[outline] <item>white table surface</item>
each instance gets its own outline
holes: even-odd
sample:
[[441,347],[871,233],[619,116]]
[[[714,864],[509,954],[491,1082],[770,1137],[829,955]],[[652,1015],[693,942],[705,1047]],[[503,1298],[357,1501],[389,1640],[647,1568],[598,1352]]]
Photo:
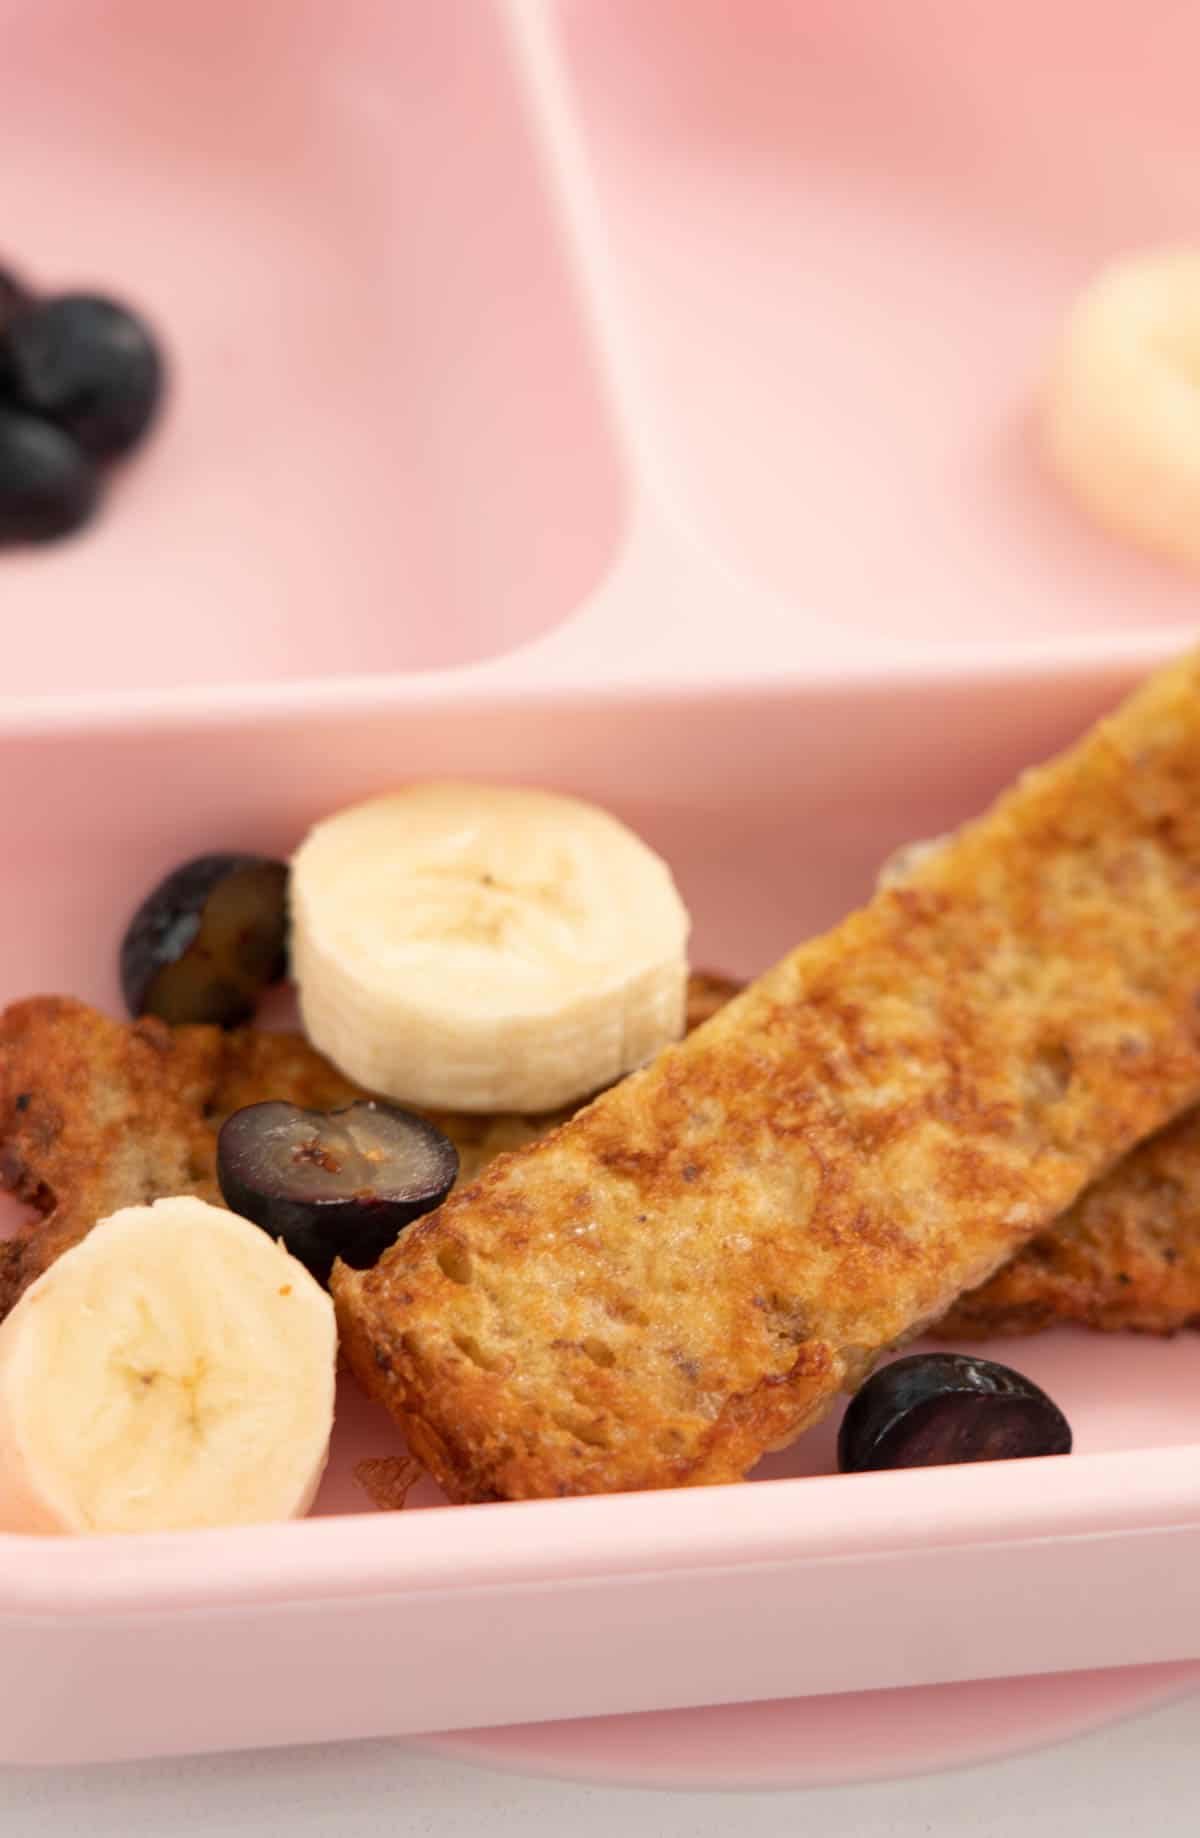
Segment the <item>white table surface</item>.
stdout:
[[482,1838],[776,1838],[921,1838],[942,1833],[961,1838],[1109,1838],[1136,1833],[1194,1838],[1200,1818],[1200,1697],[1193,1697],[1056,1748],[986,1767],[905,1782],[800,1793],[744,1795],[655,1793],[534,1781],[423,1756],[416,1746],[383,1742],[60,1772],[0,1769],[0,1832],[50,1838],[185,1838],[202,1833],[234,1838],[336,1834],[336,1838]]

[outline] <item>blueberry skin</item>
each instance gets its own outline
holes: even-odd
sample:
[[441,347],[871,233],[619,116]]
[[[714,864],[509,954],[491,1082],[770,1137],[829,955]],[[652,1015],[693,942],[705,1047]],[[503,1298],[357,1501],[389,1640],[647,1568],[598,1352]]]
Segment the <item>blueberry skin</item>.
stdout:
[[123,995],[131,1015],[153,1014],[170,1024],[203,1023],[233,1028],[250,1018],[262,993],[287,973],[287,864],[251,854],[216,853],[184,862],[153,889],[134,913],[121,942],[119,967]]
[[94,458],[109,459],[129,451],[147,431],[159,407],[164,383],[163,361],[155,339],[143,321],[121,304],[101,296],[81,293],[61,295],[20,305],[10,314],[0,336],[0,389],[11,401],[57,424]]
[[269,1100],[234,1111],[220,1128],[217,1150],[217,1179],[226,1205],[282,1242],[319,1282],[327,1284],[334,1261],[339,1258],[351,1268],[369,1269],[394,1243],[404,1228],[444,1203],[459,1173],[459,1154],[448,1138],[425,1118],[378,1100],[360,1100],[341,1110],[325,1113],[303,1109],[281,1100]]
[[0,333],[17,310],[31,304],[33,296],[17,276],[10,269],[0,268]]
[[866,1382],[847,1407],[838,1437],[838,1464],[842,1472],[1022,1458],[1070,1453],[1073,1434],[1062,1412],[1033,1381],[999,1363],[962,1354],[932,1353],[908,1356],[884,1367]]
[[87,523],[99,499],[99,479],[92,462],[68,433],[36,417],[0,405],[0,543],[43,543],[69,534]]

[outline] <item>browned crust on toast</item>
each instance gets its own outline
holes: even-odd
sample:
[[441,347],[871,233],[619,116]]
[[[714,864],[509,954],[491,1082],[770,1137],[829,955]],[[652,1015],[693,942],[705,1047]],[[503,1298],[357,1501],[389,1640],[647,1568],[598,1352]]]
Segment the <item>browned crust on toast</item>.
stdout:
[[[70,997],[36,997],[13,1004],[0,1017],[0,1185],[35,1207],[40,1215],[16,1239],[0,1242],[0,1318],[29,1284],[98,1221],[124,1206],[187,1193],[221,1205],[216,1176],[216,1140],[221,1123],[235,1108],[276,1098],[314,1109],[333,1109],[366,1095],[298,1035],[245,1028],[225,1033],[206,1025],[169,1029],[155,1019],[123,1024]],[[476,1116],[428,1112],[459,1147],[462,1180],[471,1181],[490,1160],[543,1134],[563,1117]],[[688,987],[688,1026],[700,1025],[737,987],[716,974],[694,973]]]
[[0,1018],[0,1183],[40,1213],[16,1238],[0,1245],[0,1318],[29,1284],[103,1218],[122,1207],[189,1193],[219,1205],[215,1141],[221,1123],[232,1110],[270,1096],[317,1108],[336,1107],[361,1094],[298,1036],[199,1026],[170,1029],[153,1019],[123,1024],[70,997],[36,997],[11,1005]]
[[1114,1170],[1091,1186],[1048,1232],[1039,1235],[982,1287],[961,1297],[937,1328],[938,1337],[980,1340],[997,1335],[1029,1334],[1061,1323],[1103,1331],[1131,1330],[1165,1335],[1200,1324],[1200,1113],[1193,1110],[1126,1156]]
[[[940,1339],[976,1340],[1033,1333],[1071,1324],[1100,1332],[1137,1332],[1168,1335],[1200,1324],[1200,1111],[1193,1110],[1129,1153],[1044,1232],[1023,1247],[984,1284],[960,1297],[933,1330]],[[476,1178],[495,1155],[537,1139],[558,1119],[443,1117],[439,1120],[461,1149],[464,1183]],[[725,977],[694,973],[689,986],[688,1031],[709,1018],[744,986]]]
[[888,1348],[929,1324],[1070,1206],[1131,1147],[1200,1098],[1200,671],[1194,656],[1159,675],[1067,755],[1026,776],[986,816],[832,932],[793,953],[701,1029],[539,1143],[500,1161],[408,1233],[371,1272],[334,1271],[343,1345],[362,1382],[393,1412],[415,1452],[455,1499],[479,1500],[729,1481],[808,1426]]

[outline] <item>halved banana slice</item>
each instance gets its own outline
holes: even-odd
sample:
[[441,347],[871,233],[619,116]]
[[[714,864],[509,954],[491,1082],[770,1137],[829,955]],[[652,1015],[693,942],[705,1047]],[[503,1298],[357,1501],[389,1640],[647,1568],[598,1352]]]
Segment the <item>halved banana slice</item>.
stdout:
[[312,1042],[349,1076],[385,1096],[439,1108],[476,1112],[550,1110],[590,1095],[645,1062],[684,1031],[689,920],[665,862],[613,817],[583,802],[537,790],[439,783],[416,785],[353,807],[316,826],[295,857],[292,876],[292,960],[305,1026]]
[[43,1533],[118,1532],[226,1525],[297,1517],[310,1507],[326,1463],[334,1406],[336,1331],[331,1300],[302,1266],[255,1225],[195,1198],[177,1197],[113,1213],[33,1284],[0,1326],[0,1530]]
[[1174,248],[1122,261],[1102,272],[1080,297],[1068,317],[1045,395],[1043,437],[1048,464],[1083,506],[1098,522],[1160,556],[1200,569],[1200,249]]

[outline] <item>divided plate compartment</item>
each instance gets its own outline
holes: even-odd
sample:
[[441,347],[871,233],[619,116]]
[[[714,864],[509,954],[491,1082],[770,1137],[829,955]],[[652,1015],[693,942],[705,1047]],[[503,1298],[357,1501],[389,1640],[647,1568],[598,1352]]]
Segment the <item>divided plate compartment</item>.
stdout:
[[[1026,424],[1037,373],[1070,290],[1115,248],[1180,231],[1196,214],[1188,58],[1196,28],[1174,13],[1149,44],[1120,0],[1088,10],[1086,69],[1065,20],[1025,1],[970,27],[950,0],[921,0],[890,21],[864,0],[727,8],[713,0],[389,7],[380,0],[261,9],[0,3],[6,55],[0,169],[9,171],[5,236],[38,281],[107,283],[145,306],[173,350],[175,389],[161,432],[121,479],[94,530],[63,548],[2,558],[1,837],[10,877],[0,928],[0,999],[62,989],[116,1008],[114,949],[133,901],[170,864],[213,845],[287,852],[316,816],[396,780],[445,773],[545,783],[610,805],[671,860],[697,921],[694,961],[750,975],[862,898],[893,845],[956,823],[1110,705],[1144,666],[1183,641],[1188,587],[1084,528],[1038,475]],[[332,1467],[313,1518],[298,1524],[123,1540],[0,1540],[0,1760],[61,1761],[460,1728],[1197,1658],[1200,1534],[1199,1343],[1058,1334],[990,1348],[1050,1387],[1078,1432],[1071,1459],[838,1478],[831,1422],[739,1487],[451,1510],[424,1486],[403,1515],[371,1513],[351,1469],[398,1446],[386,1421],[343,1385]]]
[[241,7],[235,1],[1,0],[0,256],[39,285],[108,287],[141,305],[166,342],[174,383],[161,428],[122,471],[96,523],[73,542],[3,557],[1,711],[36,699],[85,717],[156,702],[246,708],[304,685],[418,671],[478,685],[770,677],[785,665],[825,675],[1160,654],[1196,616],[1193,584],[1095,534],[1039,473],[1031,427],[1038,382],[1072,292],[1114,253],[1195,233],[1194,20],[1175,6],[1148,32],[1126,0],[1019,0],[978,20],[950,0],[916,0],[884,17],[871,0],[502,0]]

